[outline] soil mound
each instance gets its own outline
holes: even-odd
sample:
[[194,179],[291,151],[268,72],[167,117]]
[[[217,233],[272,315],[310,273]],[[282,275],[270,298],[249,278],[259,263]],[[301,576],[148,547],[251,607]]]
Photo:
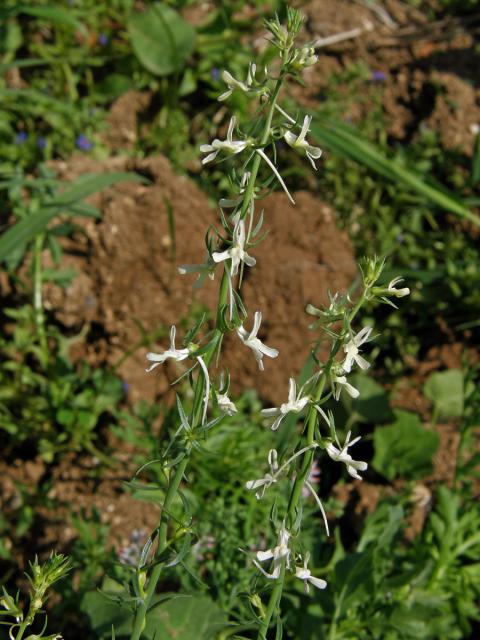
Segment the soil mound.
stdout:
[[365,110],[371,109],[375,99],[372,92],[379,93],[388,133],[392,138],[408,142],[423,126],[436,131],[442,144],[449,149],[456,149],[467,155],[472,154],[476,128],[480,122],[480,92],[477,87],[480,81],[480,66],[476,64],[474,52],[475,38],[468,17],[447,17],[430,23],[426,15],[404,2],[392,0],[379,4],[347,0],[312,0],[301,9],[307,16],[306,24],[309,41],[347,32],[359,32],[357,36],[319,50],[319,62],[304,72],[305,87],[294,88],[295,98],[309,108],[313,108],[323,99],[332,73],[348,69],[360,62],[370,70],[372,76],[365,82],[364,100],[357,102],[345,117],[355,120],[365,116]]
[[[59,321],[85,338],[77,340],[71,354],[95,364],[118,365],[118,371],[128,386],[131,401],[167,395],[170,383],[182,372],[181,364],[169,362],[149,375],[145,373],[145,352],[155,348],[155,333],[159,348],[167,347],[170,324],[180,324],[178,334],[184,333],[179,319],[186,319],[194,304],[212,307],[216,302],[217,283],[208,281],[201,290],[193,290],[193,278],[177,274],[178,265],[204,261],[204,235],[208,226],[216,221],[216,214],[201,191],[187,178],[175,175],[164,157],[136,160],[119,157],[101,161],[78,157],[56,167],[63,179],[72,179],[85,172],[136,171],[152,180],[149,185],[125,182],[94,196],[93,200],[103,213],[101,221],[87,220],[81,222],[85,232],[65,245],[65,266],[74,268],[79,275],[66,290],[48,288],[44,299]],[[309,352],[309,318],[303,310],[310,301],[317,306],[328,301],[327,291],[346,290],[357,273],[348,236],[337,229],[333,210],[307,193],[301,192],[294,195],[298,206],[292,207],[283,194],[274,194],[262,203],[270,232],[260,246],[252,250],[258,265],[247,273],[242,287],[244,300],[251,319],[255,310],[262,310],[264,319],[259,337],[280,350],[278,361],[267,361],[264,374],[259,373],[253,356],[234,335],[225,341],[222,362],[230,368],[236,391],[254,384],[266,401],[278,403],[285,400],[289,376],[298,374]]]

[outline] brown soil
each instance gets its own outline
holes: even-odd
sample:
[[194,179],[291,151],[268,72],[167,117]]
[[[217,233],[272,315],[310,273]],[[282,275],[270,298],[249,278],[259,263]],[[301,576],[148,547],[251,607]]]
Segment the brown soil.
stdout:
[[138,119],[140,114],[148,108],[152,96],[148,93],[131,90],[119,97],[113,104],[107,119],[107,130],[104,136],[105,143],[114,151],[122,151],[130,150],[137,141],[138,131]]
[[410,140],[423,126],[438,132],[441,143],[447,148],[459,150],[467,154],[472,154],[474,135],[471,126],[480,123],[480,65],[476,64],[474,51],[475,41],[466,21],[452,18],[432,24],[427,22],[426,16],[406,3],[392,0],[381,4],[396,24],[395,28],[386,25],[380,17],[362,3],[356,3],[349,0],[312,0],[301,7],[307,17],[307,27],[310,40],[364,27],[368,22],[373,27],[356,38],[321,49],[319,63],[304,72],[305,88],[296,87],[294,94],[306,107],[315,107],[323,97],[332,71],[344,70],[353,62],[362,62],[373,72],[383,72],[384,80],[365,84],[365,98],[347,115],[355,119],[364,117],[367,110],[371,109],[373,92],[380,93],[387,131],[393,138]]
[[[33,539],[35,553],[46,555],[53,549],[62,552],[68,551],[69,546],[78,535],[71,520],[71,514],[84,514],[84,518],[91,518],[94,511],[98,512],[101,524],[108,525],[108,542],[117,552],[128,545],[132,532],[136,530],[148,533],[154,529],[158,522],[159,510],[155,504],[143,502],[132,497],[131,493],[124,489],[124,483],[131,480],[136,470],[129,453],[117,451],[115,456],[118,463],[116,470],[101,467],[95,458],[66,453],[59,464],[48,467],[40,457],[27,462],[17,459],[8,464],[0,462],[0,472],[2,479],[0,486],[0,509],[9,520],[14,520],[19,509],[32,501],[35,505],[35,529],[29,532]],[[32,549],[16,545],[14,528],[4,538],[4,544],[13,551],[20,568],[25,568],[32,555]],[[35,493],[45,480],[51,487],[47,494],[48,502],[56,507],[48,506],[45,499],[39,500]]]
[[[142,161],[116,158],[100,162],[78,157],[66,165],[58,165],[61,177],[70,179],[85,172],[135,170],[151,177],[151,184],[124,183],[93,198],[103,213],[101,223],[90,220],[82,224],[87,234],[66,245],[65,266],[72,267],[81,275],[64,291],[49,286],[45,296],[46,304],[63,324],[88,337],[74,345],[73,355],[95,364],[115,365],[126,351],[133,354],[117,370],[129,386],[131,400],[164,396],[171,382],[183,371],[178,364],[170,362],[149,375],[145,373],[145,352],[156,347],[152,337],[138,350],[139,322],[146,333],[152,334],[160,328],[163,334],[158,347],[167,347],[169,326],[186,318],[194,301],[214,308],[218,284],[209,280],[201,291],[193,292],[191,277],[178,275],[177,265],[201,262],[204,258],[203,241],[205,230],[216,218],[206,198],[191,181],[173,173],[166,159],[159,157]],[[269,234],[261,245],[251,251],[258,259],[257,267],[247,273],[242,287],[243,297],[251,319],[255,310],[263,311],[261,339],[280,350],[279,360],[266,362],[266,373],[260,374],[252,355],[234,335],[225,341],[222,363],[231,371],[235,391],[254,385],[266,401],[277,403],[284,400],[290,375],[298,375],[309,351],[309,318],[303,310],[310,301],[317,306],[328,301],[327,291],[346,290],[357,274],[353,254],[347,235],[337,230],[333,210],[304,191],[294,195],[298,205],[293,208],[282,194],[274,194],[263,203]],[[175,222],[175,249],[169,233],[167,207],[172,206]]]

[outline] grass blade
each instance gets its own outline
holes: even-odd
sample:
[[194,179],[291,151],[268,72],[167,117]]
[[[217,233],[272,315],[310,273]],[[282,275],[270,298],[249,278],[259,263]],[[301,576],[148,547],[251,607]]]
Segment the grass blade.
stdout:
[[333,152],[364,165],[385,178],[400,183],[416,192],[444,210],[451,212],[480,226],[480,217],[472,212],[457,198],[442,187],[433,186],[397,161],[387,157],[372,144],[364,140],[356,130],[342,123],[326,120],[320,122],[312,123],[311,129],[313,137],[322,145],[328,148]]

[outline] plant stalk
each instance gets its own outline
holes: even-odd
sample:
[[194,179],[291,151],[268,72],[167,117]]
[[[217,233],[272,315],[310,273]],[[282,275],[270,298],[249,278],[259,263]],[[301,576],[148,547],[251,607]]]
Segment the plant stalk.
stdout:
[[41,256],[44,238],[44,234],[39,234],[35,237],[33,255],[33,300],[34,316],[37,333],[41,349],[46,360],[48,356],[48,347],[45,329],[45,320],[43,307],[42,284],[43,286],[42,267],[42,256]]
[[[159,558],[167,546],[168,514],[171,505],[177,493],[189,461],[189,455],[187,452],[178,465],[173,475],[170,475],[168,487],[160,518],[158,542],[155,558]],[[131,640],[139,640],[146,624],[146,616],[162,572],[162,566],[160,562],[153,567],[144,597],[138,606],[135,617]],[[243,220],[249,209],[253,196],[261,159],[257,153],[253,160],[248,183],[243,196],[240,216]],[[276,103],[284,78],[285,73],[280,73],[271,96],[264,129],[260,141],[260,147],[264,147],[268,140]],[[200,419],[202,398],[205,391],[205,383],[204,376],[200,373],[196,382],[191,421],[192,430],[197,426]],[[220,328],[221,324],[221,310],[227,302],[229,285],[227,269],[225,267],[220,287],[217,309],[215,332],[219,338],[223,332]],[[208,366],[215,352],[217,343],[215,341],[212,348],[203,356],[206,365]],[[270,618],[276,606],[273,603]]]
[[[302,493],[303,488],[312,464],[315,450],[309,449],[303,456],[300,470],[295,479],[290,495],[287,511],[287,519],[289,527],[293,526],[297,509]],[[266,640],[268,630],[273,616],[278,607],[283,591],[285,576],[285,561],[283,561],[280,575],[275,584],[271,593],[265,616],[258,632],[257,640]],[[314,395],[313,404],[315,404],[321,399],[328,375],[337,353],[341,345],[342,339],[338,337],[332,345],[329,359],[319,379]],[[315,430],[318,418],[318,414],[314,406],[311,406],[307,416],[306,442],[302,446],[311,446],[315,440]],[[351,323],[366,299],[366,292],[364,291],[349,314],[349,322]]]

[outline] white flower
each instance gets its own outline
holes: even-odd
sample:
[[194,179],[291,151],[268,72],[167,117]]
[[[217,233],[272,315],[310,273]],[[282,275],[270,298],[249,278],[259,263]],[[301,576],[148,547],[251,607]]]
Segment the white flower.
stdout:
[[252,85],[255,80],[256,66],[254,63],[250,63],[247,76],[246,82],[237,81],[226,69],[222,73],[222,80],[228,85],[228,90],[219,96],[217,100],[222,101],[228,98],[232,94],[235,89],[238,89],[245,93],[250,93],[252,89]]
[[270,449],[268,456],[268,461],[270,469],[270,473],[265,474],[263,478],[256,480],[247,481],[245,487],[250,490],[259,489],[262,489],[254,494],[259,501],[264,495],[266,490],[273,484],[277,482],[278,464],[278,457],[276,449]]
[[290,535],[283,524],[280,530],[276,547],[273,548],[266,551],[258,551],[256,555],[258,561],[263,562],[269,560],[273,560],[273,569],[271,573],[267,573],[254,559],[254,563],[264,576],[270,579],[276,579],[280,576],[280,572],[283,560],[286,559],[287,568],[289,564],[290,551],[288,547],[288,543]]
[[228,128],[227,139],[223,141],[215,138],[211,144],[201,145],[200,150],[203,153],[209,153],[202,161],[202,165],[215,159],[219,152],[222,150],[230,154],[236,154],[241,152],[251,143],[247,140],[233,140],[233,133],[236,122],[236,118],[232,117]]
[[194,289],[199,289],[203,284],[207,275],[210,280],[214,280],[215,276],[214,270],[215,264],[207,254],[207,259],[205,263],[200,264],[182,265],[178,266],[178,272],[182,275],[195,273],[198,274],[194,285]]
[[189,357],[189,352],[188,348],[180,349],[175,348],[176,327],[173,325],[170,332],[170,348],[162,353],[157,353],[149,352],[146,356],[147,360],[154,363],[145,371],[149,372],[165,361],[170,358],[177,361],[181,361]]
[[361,439],[358,437],[350,442],[351,431],[349,431],[342,449],[337,448],[333,443],[329,443],[326,448],[327,453],[332,460],[345,463],[347,467],[347,472],[354,478],[360,480],[362,479],[358,472],[359,471],[365,471],[368,466],[366,462],[353,460],[348,452],[348,448],[352,446]]
[[261,312],[257,311],[254,316],[254,325],[252,330],[249,334],[242,325],[237,328],[237,334],[244,344],[252,350],[260,370],[264,371],[263,358],[264,355],[275,359],[279,354],[278,350],[267,346],[260,341],[257,337],[258,332],[261,324],[262,316]]
[[217,400],[218,406],[221,412],[229,416],[233,416],[238,411],[235,405],[229,398],[226,394],[217,394]]
[[359,353],[359,347],[370,339],[370,335],[372,331],[372,327],[365,327],[356,335],[352,335],[351,339],[345,344],[343,348],[346,355],[344,362],[342,364],[343,372],[348,373],[351,371],[353,363],[356,362],[360,368],[364,370],[368,369],[370,365]]
[[272,417],[277,416],[271,427],[272,430],[277,430],[281,422],[286,415],[291,412],[294,413],[298,413],[302,411],[304,407],[309,403],[309,396],[297,397],[296,383],[294,379],[290,377],[289,384],[288,402],[283,404],[278,408],[263,409],[261,413],[266,416]]
[[304,46],[299,52],[298,59],[293,62],[297,68],[303,68],[314,65],[318,61],[318,57],[315,53],[315,48],[311,46]]
[[296,567],[295,576],[300,579],[304,581],[304,587],[305,593],[309,593],[309,583],[319,589],[325,589],[328,583],[324,580],[313,576],[307,567],[309,558],[309,554],[306,555],[304,562],[303,567]]
[[386,294],[393,295],[398,298],[406,296],[410,294],[410,289],[406,287],[399,289],[395,288],[397,284],[403,281],[403,278],[399,277],[396,277],[389,283]]
[[333,395],[335,400],[339,400],[342,388],[344,388],[351,397],[355,398],[359,397],[360,393],[354,386],[347,382],[346,376],[342,375],[338,376],[332,376],[333,388]]
[[[272,484],[276,483],[279,477],[290,465],[295,459],[302,455],[307,451],[315,448],[319,445],[316,443],[311,444],[299,450],[293,455],[280,467],[278,467],[278,460],[277,451],[274,449],[270,450],[268,456],[268,461],[270,469],[270,473],[265,474],[265,476],[257,480],[251,480],[246,483],[246,488],[250,490],[259,488],[263,489],[256,493],[256,498],[261,499],[266,491]],[[310,484],[307,482],[309,486],[309,490],[313,492],[318,502],[319,500]],[[322,513],[324,513],[322,506]],[[328,530],[328,523],[327,526],[327,532]]]
[[314,169],[316,170],[315,160],[319,159],[323,153],[320,148],[310,145],[305,139],[309,129],[312,118],[311,116],[305,116],[302,128],[300,134],[297,136],[289,130],[284,135],[285,140],[292,148],[304,150]]
[[240,220],[235,227],[233,234],[233,241],[232,245],[229,249],[222,252],[214,252],[212,255],[213,260],[217,263],[230,259],[232,260],[231,273],[232,276],[237,275],[240,263],[243,262],[252,268],[256,263],[255,258],[249,256],[245,249],[246,237],[245,224],[244,220]]

